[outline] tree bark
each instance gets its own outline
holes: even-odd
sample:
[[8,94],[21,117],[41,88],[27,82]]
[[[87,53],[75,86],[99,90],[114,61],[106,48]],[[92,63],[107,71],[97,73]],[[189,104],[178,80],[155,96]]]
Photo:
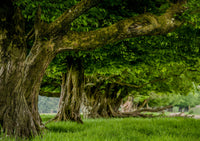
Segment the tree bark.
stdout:
[[[54,53],[48,49],[48,45],[46,45],[44,44],[38,53],[33,53],[38,57],[36,58],[32,57],[34,56],[29,56],[26,58],[25,65],[25,72],[24,79],[23,84],[24,82],[24,87],[26,90],[24,94],[31,112],[32,112],[34,119],[39,122],[39,124],[43,129],[44,125],[42,123],[38,110],[38,100],[39,92],[41,84],[42,79],[44,75],[45,71],[49,64],[55,56],[55,53]],[[38,46],[37,44],[34,46]],[[41,41],[40,44],[42,44]]]
[[87,87],[86,93],[87,103],[85,103],[85,106],[88,107],[88,115],[84,116],[90,118],[97,118],[102,117],[106,118],[110,117],[114,117],[117,115],[120,104],[123,98],[123,96],[122,98],[120,93],[118,97],[117,95],[117,91],[118,93],[120,88],[119,86],[113,83],[112,84],[110,83],[106,84],[104,91],[106,92],[104,94],[102,91],[100,88],[100,86],[105,85],[103,82],[99,82],[95,86],[88,88]]
[[50,43],[45,41],[37,40],[30,51],[27,57],[27,46],[25,38],[25,29],[24,20],[21,14],[20,9],[12,7],[12,2],[8,2],[4,4],[5,10],[1,17],[0,36],[0,97],[0,123],[4,131],[9,135],[14,135],[23,137],[27,137],[34,136],[40,133],[41,127],[42,126],[41,119],[39,115],[37,106],[39,90],[42,78],[46,69],[48,65],[56,54],[51,48],[49,50]]
[[131,18],[120,21],[110,26],[103,28],[98,29],[94,31],[84,32],[79,32],[71,31],[66,34],[59,36],[59,40],[55,42],[57,50],[59,51],[68,50],[90,50],[110,44],[124,39],[142,36],[147,36],[164,35],[175,30],[176,28],[180,27],[183,23],[183,21],[180,21],[177,17],[177,15],[182,15],[182,13],[188,8],[184,7],[183,3],[177,3],[172,6],[163,14],[159,16],[148,13],[142,14],[139,15]]
[[0,123],[3,129],[3,132],[9,135],[14,135],[22,137],[27,137],[36,135],[41,131],[37,122],[33,117],[25,98],[24,93],[26,93],[26,89],[23,82],[24,78],[24,71],[26,52],[26,44],[24,36],[24,24],[22,16],[20,10],[13,7],[13,9],[6,9],[12,5],[11,1],[7,1],[7,3],[4,3],[5,10],[1,17],[0,36],[0,94],[1,98],[0,99]]
[[68,67],[67,73],[63,74],[62,79],[61,94],[59,103],[59,107],[58,112],[56,116],[53,120],[58,121],[64,121],[68,120],[73,121],[80,123],[84,123],[83,122],[81,119],[80,112],[80,108],[82,100],[83,89],[84,85],[84,70],[80,59],[77,59],[75,60],[71,57],[67,59],[68,65],[67,69]]

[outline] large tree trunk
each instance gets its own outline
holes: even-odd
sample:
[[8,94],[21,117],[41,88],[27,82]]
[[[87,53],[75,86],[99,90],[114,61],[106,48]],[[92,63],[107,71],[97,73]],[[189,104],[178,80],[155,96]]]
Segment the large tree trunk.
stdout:
[[[3,132],[5,132],[9,135],[13,135],[14,134],[17,136],[25,137],[29,136],[36,135],[40,132],[40,128],[37,121],[35,120],[34,119],[25,99],[24,94],[25,90],[22,83],[23,73],[23,65],[24,65],[23,61],[22,61],[25,55],[24,52],[21,57],[16,59],[12,58],[12,57],[7,60],[5,60],[9,58],[1,58],[2,60],[1,68],[0,81],[1,82],[0,89],[1,98],[0,99],[0,123],[3,129]],[[19,53],[20,50],[16,50],[14,51]]]
[[75,121],[79,123],[83,123],[81,119],[80,113],[80,109],[83,91],[84,83],[84,74],[83,67],[81,63],[81,60],[77,59],[78,60],[73,60],[73,58],[69,58],[67,59],[68,63],[68,70],[66,74],[63,74],[62,80],[61,93],[58,112],[54,120],[59,121],[67,121],[65,120]]
[[[5,10],[1,18],[0,35],[0,94],[0,123],[3,129],[3,132],[5,132],[9,135],[14,135],[24,137],[35,135],[39,134],[39,126],[34,119],[25,99],[24,94],[27,91],[23,84],[24,79],[24,70],[26,54],[26,44],[24,36],[24,22],[19,9],[12,10],[14,9],[9,9]],[[6,7],[12,5],[12,3],[8,1],[4,6]]]
[[14,135],[24,137],[28,137],[36,135],[40,133],[41,125],[41,119],[39,115],[37,105],[39,90],[42,78],[44,74],[45,70],[55,55],[54,51],[49,49],[49,44],[45,44],[44,42],[40,41],[36,41],[27,57],[27,47],[25,37],[24,27],[25,27],[23,18],[20,10],[14,7],[10,9],[10,4],[12,7],[12,2],[9,1],[3,5],[5,8],[5,13],[1,13],[0,36],[0,123],[3,130],[5,132],[9,135]]
[[[10,87],[11,88],[10,86],[7,92],[5,89],[1,89],[5,93],[1,94],[1,98],[0,113],[0,119],[2,128],[4,133],[7,133],[7,135],[14,135],[22,137],[28,137],[33,136],[39,134],[40,130],[40,126],[39,126],[37,121],[33,119],[32,113],[31,113],[27,104],[24,96],[20,94],[22,93],[21,92],[15,91],[10,91]],[[24,89],[21,87],[15,87],[15,89]]]

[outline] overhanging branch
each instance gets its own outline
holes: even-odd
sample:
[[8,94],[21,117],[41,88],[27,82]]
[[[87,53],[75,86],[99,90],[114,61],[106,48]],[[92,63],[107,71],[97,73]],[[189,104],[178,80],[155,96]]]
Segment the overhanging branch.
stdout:
[[181,15],[186,9],[184,6],[179,3],[178,3],[169,8],[163,15],[159,16],[147,13],[142,15],[136,16],[136,17],[120,21],[119,22],[108,27],[102,28],[94,31],[84,32],[68,32],[67,35],[60,36],[56,43],[57,50],[58,52],[66,50],[88,50],[93,49],[104,46],[108,44],[112,43],[128,38],[143,36],[162,35],[171,32],[182,24],[183,22],[177,19],[175,15]]
[[51,36],[53,35],[54,36],[60,32],[60,31],[65,30],[66,30],[66,26],[67,28],[71,23],[72,22],[81,15],[85,12],[89,10],[89,9],[93,7],[101,1],[102,0],[83,0],[76,5],[71,8],[72,9],[67,10],[59,17],[52,23],[48,26],[45,33],[44,34],[44,35]]

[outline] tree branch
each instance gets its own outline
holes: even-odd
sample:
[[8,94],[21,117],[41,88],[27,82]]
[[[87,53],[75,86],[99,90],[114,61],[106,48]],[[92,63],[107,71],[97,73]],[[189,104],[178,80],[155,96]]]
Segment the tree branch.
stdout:
[[108,27],[102,28],[94,31],[84,32],[74,32],[72,31],[65,35],[58,37],[59,38],[56,42],[57,51],[59,52],[65,50],[88,50],[93,49],[104,46],[107,44],[113,43],[123,39],[141,36],[156,35],[162,35],[171,32],[182,24],[183,22],[178,19],[176,15],[181,15],[184,11],[186,9],[182,4],[178,3],[169,8],[163,15],[159,16],[153,15],[148,13],[141,15],[128,19],[120,21],[119,22]]
[[39,4],[35,17],[34,22],[34,31],[35,39],[36,41],[39,37],[41,33],[40,34],[41,30],[41,26],[42,28],[41,21],[41,8]]
[[72,9],[67,10],[59,17],[52,23],[47,27],[46,31],[47,32],[43,34],[46,35],[50,36],[54,35],[53,36],[60,32],[61,31],[66,30],[66,26],[67,28],[71,22],[75,21],[74,20],[85,12],[89,10],[89,9],[93,7],[101,1],[102,0],[83,0],[76,5],[71,8]]
[[150,109],[140,109],[133,112],[157,112],[165,110],[173,107],[174,106],[168,105],[170,106],[166,106],[161,108],[159,107],[160,108]]
[[26,37],[25,35],[26,40],[32,39],[35,33],[34,32],[34,28],[33,28],[27,33]]

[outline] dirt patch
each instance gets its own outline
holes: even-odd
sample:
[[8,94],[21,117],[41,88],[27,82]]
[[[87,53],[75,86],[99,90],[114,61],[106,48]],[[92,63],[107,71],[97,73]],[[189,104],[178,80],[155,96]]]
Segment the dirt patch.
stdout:
[[174,117],[178,116],[183,117],[191,117],[196,119],[200,119],[200,115],[192,115],[188,114],[190,115],[183,113],[170,113],[169,116]]
[[200,115],[194,115],[195,120],[196,119],[200,119]]

